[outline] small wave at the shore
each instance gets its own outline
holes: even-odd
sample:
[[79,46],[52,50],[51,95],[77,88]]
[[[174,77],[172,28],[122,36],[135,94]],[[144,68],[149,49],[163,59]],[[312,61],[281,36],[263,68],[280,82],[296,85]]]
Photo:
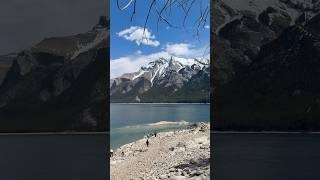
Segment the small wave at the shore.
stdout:
[[191,123],[183,120],[180,121],[160,121],[156,123],[150,123],[147,125],[151,126],[155,126],[170,125],[187,125]]
[[155,128],[159,127],[159,128],[163,127],[174,126],[180,126],[189,125],[192,123],[187,121],[182,120],[180,121],[161,121],[154,123],[143,124],[137,125],[132,125],[116,128],[119,129],[123,129],[140,128],[146,128],[150,127],[151,128]]

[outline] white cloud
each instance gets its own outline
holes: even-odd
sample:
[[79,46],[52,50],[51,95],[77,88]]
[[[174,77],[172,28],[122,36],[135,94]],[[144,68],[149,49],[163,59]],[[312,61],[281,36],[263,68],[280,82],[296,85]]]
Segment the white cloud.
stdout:
[[141,66],[148,62],[146,61],[136,61],[132,60],[135,58],[131,57],[120,57],[120,58],[112,60],[111,59],[110,66],[110,78],[113,78],[118,77],[125,73],[132,72],[136,71]]
[[162,51],[159,52],[146,55],[142,54],[138,54],[122,57],[121,57],[117,59],[112,59],[110,62],[110,78],[113,78],[118,77],[124,74],[125,73],[134,72],[138,71],[141,67],[146,65],[150,62],[161,57],[167,58],[171,57],[169,56],[171,55],[166,52]]
[[176,56],[186,58],[196,58],[203,57],[207,54],[210,54],[210,50],[209,46],[205,46],[197,48],[196,48],[190,44],[186,43],[179,43],[171,44],[170,43],[166,45],[165,50],[165,51],[174,56]]
[[135,41],[137,45],[141,46],[139,45],[143,44],[144,45],[154,46],[156,47],[160,45],[160,42],[156,40],[156,39],[155,35],[151,35],[153,34],[146,28],[145,30],[143,27],[134,26],[130,26],[132,27],[123,30],[117,33],[118,36],[130,41]]
[[210,29],[210,26],[209,25],[205,25],[205,27],[206,29]]
[[165,50],[169,53],[173,55],[181,56],[182,55],[187,55],[187,52],[188,54],[191,46],[192,45],[185,43],[179,43],[177,44],[167,44]]

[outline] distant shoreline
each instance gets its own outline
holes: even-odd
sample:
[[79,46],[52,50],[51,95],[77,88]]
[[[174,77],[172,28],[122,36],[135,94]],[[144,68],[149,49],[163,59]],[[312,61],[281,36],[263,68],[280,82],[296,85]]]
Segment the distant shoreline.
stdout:
[[1,136],[17,135],[15,136],[23,135],[106,135],[111,133],[109,132],[33,132],[29,133],[0,133],[0,137]]

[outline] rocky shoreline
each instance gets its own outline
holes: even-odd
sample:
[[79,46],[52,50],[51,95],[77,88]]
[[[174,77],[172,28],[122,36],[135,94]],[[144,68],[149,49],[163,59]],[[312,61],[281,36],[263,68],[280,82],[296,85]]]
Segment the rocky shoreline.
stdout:
[[171,132],[162,132],[149,138],[149,147],[146,146],[146,138],[124,145],[113,152],[113,156],[110,158],[111,172],[111,180],[127,180],[134,179],[155,180],[162,179],[181,180],[188,179],[193,180],[210,179],[210,123],[199,123],[191,126],[188,129]]

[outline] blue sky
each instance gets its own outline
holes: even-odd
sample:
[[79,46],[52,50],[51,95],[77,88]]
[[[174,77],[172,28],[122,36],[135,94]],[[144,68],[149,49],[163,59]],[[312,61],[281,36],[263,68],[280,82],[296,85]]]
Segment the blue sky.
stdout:
[[[209,0],[196,0],[190,11],[184,27],[182,27],[184,16],[183,9],[176,5],[172,6],[171,13],[168,12],[164,14],[169,22],[175,27],[171,27],[163,21],[159,23],[157,28],[157,23],[158,17],[155,10],[156,6],[160,12],[160,10],[163,4],[156,4],[150,16],[145,31],[143,29],[149,6],[152,1],[146,0],[137,0],[136,11],[132,21],[130,20],[133,9],[133,3],[126,10],[122,11],[117,7],[117,1],[115,0],[110,3],[111,14],[110,27],[111,59],[110,66],[111,78],[117,77],[124,73],[137,71],[141,66],[161,56],[170,56],[170,55],[187,58],[195,58],[201,56],[210,54],[210,20],[208,15],[207,21],[204,28],[201,28],[198,37],[195,24],[196,18],[199,18],[200,12],[200,8],[202,8],[202,12],[209,5]],[[125,2],[125,0],[120,0],[120,2]],[[131,0],[126,0],[127,2]]]

